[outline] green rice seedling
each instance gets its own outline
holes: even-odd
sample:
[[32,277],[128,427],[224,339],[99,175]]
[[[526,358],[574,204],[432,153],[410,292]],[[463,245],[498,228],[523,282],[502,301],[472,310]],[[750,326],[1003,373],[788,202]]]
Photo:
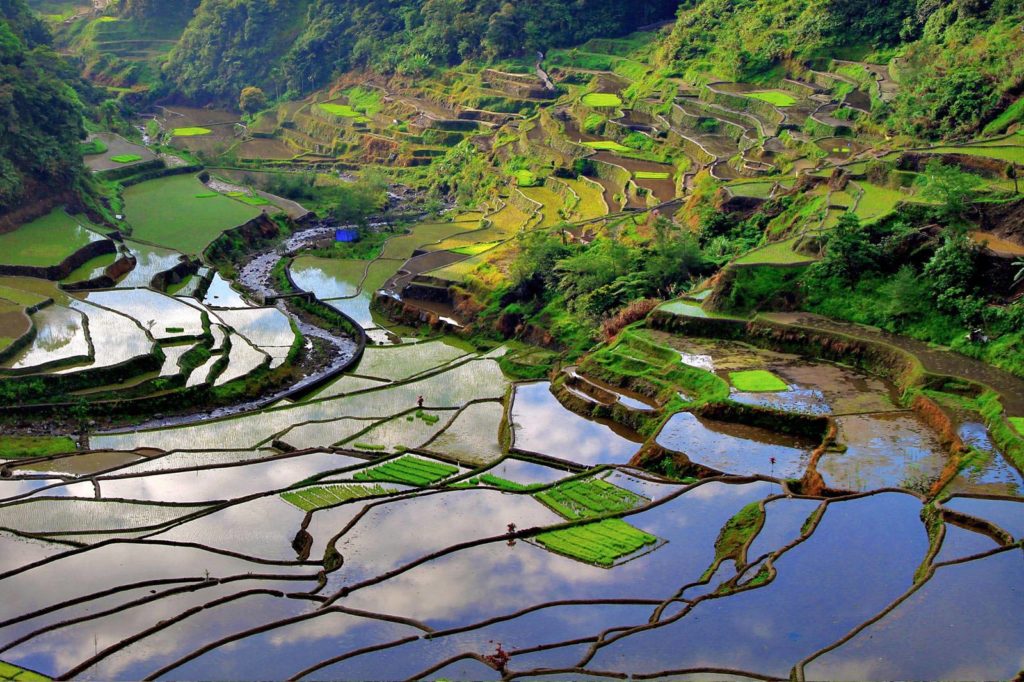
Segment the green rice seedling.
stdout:
[[74,452],[77,448],[73,440],[67,437],[42,437],[20,436],[0,436],[0,458],[14,459],[46,456],[65,453]]
[[656,537],[638,529],[619,519],[607,519],[602,521],[540,534],[536,538],[538,543],[550,551],[575,559],[607,568],[612,566],[618,560],[658,541]]
[[602,480],[594,478],[586,478],[568,481],[548,490],[535,494],[537,499],[565,518],[572,520],[631,510],[647,502],[646,498]]
[[770,90],[768,91],[760,91],[747,93],[748,97],[762,101],[768,102],[774,106],[782,108],[794,106],[797,102],[796,98],[788,93],[780,91]]
[[584,145],[600,151],[627,152],[631,151],[631,149],[617,142],[609,140],[602,140],[600,141],[585,142]]
[[788,390],[789,386],[781,379],[769,371],[765,370],[749,370],[745,371],[730,372],[729,376],[731,382],[736,389],[743,392],[775,392]]
[[182,127],[173,129],[173,135],[177,137],[192,137],[208,135],[212,133],[212,131],[206,128],[200,127]]
[[539,486],[535,484],[523,484],[490,474],[484,474],[479,477],[480,483],[501,489],[515,492],[524,491],[528,491]]
[[367,481],[385,481],[422,486],[431,484],[448,477],[458,472],[458,467],[409,455],[406,455],[378,466],[359,472],[354,476],[354,480]]
[[618,95],[611,93],[588,93],[582,97],[582,103],[587,106],[602,108],[620,107],[624,104],[622,100]]
[[392,494],[398,491],[394,489],[386,488],[378,484],[370,486],[356,485],[343,485],[321,486],[286,492],[280,495],[282,499],[304,511],[313,511],[343,503],[349,500]]

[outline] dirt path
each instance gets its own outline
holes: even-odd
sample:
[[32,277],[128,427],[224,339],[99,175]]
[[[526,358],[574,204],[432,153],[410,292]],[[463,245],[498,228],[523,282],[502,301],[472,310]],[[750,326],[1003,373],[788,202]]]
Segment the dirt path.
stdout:
[[770,313],[760,315],[765,319],[786,324],[837,332],[869,341],[880,341],[910,352],[918,358],[929,373],[961,378],[986,385],[1001,394],[1002,402],[1008,416],[1024,416],[1024,380],[985,363],[951,351],[931,348],[923,342],[856,324],[842,322],[807,313]]

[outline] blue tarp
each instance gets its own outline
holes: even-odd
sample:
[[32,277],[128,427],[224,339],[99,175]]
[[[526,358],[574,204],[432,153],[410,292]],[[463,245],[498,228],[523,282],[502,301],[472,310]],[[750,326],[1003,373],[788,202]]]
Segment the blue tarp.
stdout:
[[359,235],[358,230],[350,228],[345,228],[343,229],[336,229],[335,234],[335,240],[338,242],[343,242],[347,243],[359,241]]

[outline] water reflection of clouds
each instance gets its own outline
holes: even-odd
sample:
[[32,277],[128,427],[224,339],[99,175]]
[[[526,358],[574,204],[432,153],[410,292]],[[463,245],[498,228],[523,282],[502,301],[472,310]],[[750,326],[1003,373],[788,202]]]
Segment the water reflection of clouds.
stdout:
[[[666,448],[684,453],[693,461],[722,472],[739,475],[762,474],[772,474],[781,477],[798,477],[802,475],[810,454],[810,447],[805,449],[775,442],[765,442],[769,436],[779,440],[793,440],[764,431],[732,424],[704,422],[691,413],[681,412],[672,416],[657,437],[657,443]],[[738,435],[723,431],[727,428]]]
[[238,466],[116,479],[100,479],[100,488],[105,498],[114,498],[174,502],[196,502],[233,499],[251,494],[282,489],[315,474],[364,463],[356,458],[328,453],[315,453],[285,459]]
[[322,300],[354,296],[357,293],[362,272],[357,278],[350,280],[340,278],[319,267],[307,265],[293,267],[291,273],[294,280],[298,287],[304,290],[313,292]]
[[[714,541],[722,525],[743,505],[766,494],[770,487],[763,483],[736,486],[716,483],[705,484],[658,508],[627,518],[629,523],[669,541],[658,550],[608,571],[543,550],[529,543],[519,542],[512,548],[499,543],[464,550],[420,566],[380,584],[353,593],[344,601],[345,605],[419,617],[433,624],[461,624],[520,609],[527,604],[562,599],[633,596],[662,599],[700,575],[714,556]],[[444,547],[438,541],[416,549],[419,553]],[[372,538],[384,538],[390,529],[375,527]],[[445,541],[459,541],[464,535],[443,536]],[[423,517],[451,519],[453,515],[428,516],[424,510]],[[500,523],[505,517],[498,515],[493,522]]]
[[519,385],[516,389],[512,416],[514,421],[515,447],[585,464],[612,463],[624,463],[639,449],[639,443],[631,441],[617,434],[607,426],[581,417],[563,407],[551,393],[547,382]]

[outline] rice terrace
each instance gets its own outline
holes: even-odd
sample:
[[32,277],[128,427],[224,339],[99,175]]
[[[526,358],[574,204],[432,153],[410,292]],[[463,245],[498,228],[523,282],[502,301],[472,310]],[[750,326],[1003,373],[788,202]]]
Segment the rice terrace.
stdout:
[[0,0],[0,630],[0,680],[1024,680],[1024,9],[1020,3],[918,0],[826,2],[370,0]]

